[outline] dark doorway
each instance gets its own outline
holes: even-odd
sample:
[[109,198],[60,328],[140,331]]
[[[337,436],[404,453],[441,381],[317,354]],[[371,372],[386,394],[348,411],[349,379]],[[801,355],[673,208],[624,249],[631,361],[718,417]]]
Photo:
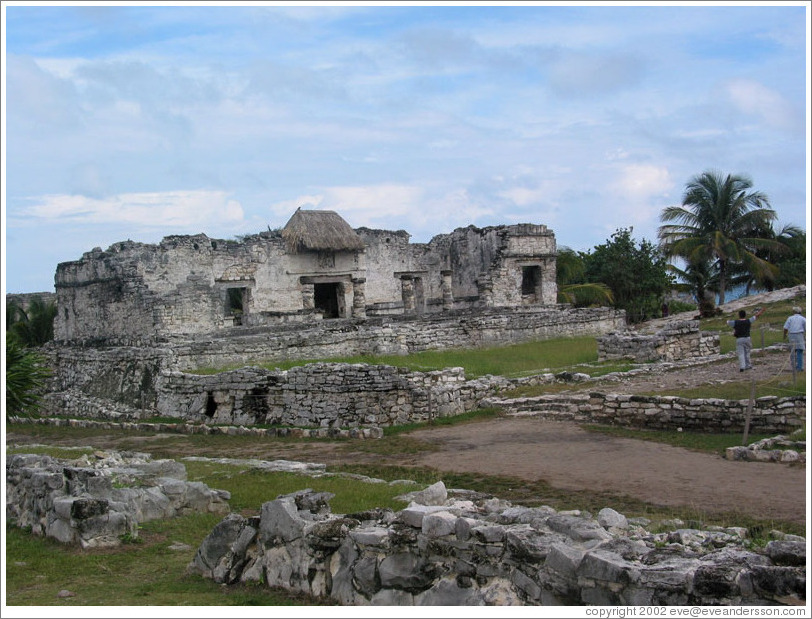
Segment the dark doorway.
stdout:
[[217,411],[218,406],[214,397],[213,393],[208,393],[206,403],[205,414],[209,419],[213,418]]
[[535,298],[541,281],[541,270],[539,266],[524,266],[522,269],[522,296],[531,296]]
[[325,319],[340,317],[339,306],[339,283],[326,283],[318,284],[314,284],[314,305],[316,310],[321,312]]
[[227,288],[226,309],[226,315],[233,318],[233,325],[239,325],[243,324],[243,319],[247,305],[247,295],[248,288],[244,287]]

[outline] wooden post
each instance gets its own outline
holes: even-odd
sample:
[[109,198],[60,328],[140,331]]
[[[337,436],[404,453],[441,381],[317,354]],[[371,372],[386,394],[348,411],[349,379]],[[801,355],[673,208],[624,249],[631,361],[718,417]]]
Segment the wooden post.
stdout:
[[754,406],[755,394],[755,380],[751,378],[751,383],[750,396],[747,407],[745,423],[744,432],[742,440],[742,445],[746,447],[748,438],[752,414]]
[[433,426],[433,407],[432,396],[433,388],[431,383],[429,383],[428,392],[428,410],[429,424]]

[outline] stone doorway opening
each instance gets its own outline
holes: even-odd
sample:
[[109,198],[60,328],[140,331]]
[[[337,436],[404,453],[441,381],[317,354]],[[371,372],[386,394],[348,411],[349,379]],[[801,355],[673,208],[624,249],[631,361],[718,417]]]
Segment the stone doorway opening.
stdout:
[[314,305],[316,310],[321,312],[325,319],[339,318],[341,315],[341,309],[340,297],[341,287],[339,283],[318,283],[314,285]]
[[243,324],[243,320],[248,304],[248,287],[231,287],[227,289],[226,300],[226,316],[232,318],[235,326]]
[[541,267],[536,265],[522,266],[522,274],[521,291],[523,302],[536,303],[540,297],[541,273]]

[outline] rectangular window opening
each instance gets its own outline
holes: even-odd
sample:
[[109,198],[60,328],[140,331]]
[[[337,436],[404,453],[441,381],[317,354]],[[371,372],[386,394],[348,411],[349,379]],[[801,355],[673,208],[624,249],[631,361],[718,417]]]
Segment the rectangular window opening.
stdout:
[[243,319],[247,305],[247,300],[248,288],[244,287],[227,288],[226,311],[226,315],[233,318],[233,325],[239,325],[243,324]]
[[522,267],[522,296],[536,296],[541,280],[541,268],[536,264],[535,266],[526,266]]

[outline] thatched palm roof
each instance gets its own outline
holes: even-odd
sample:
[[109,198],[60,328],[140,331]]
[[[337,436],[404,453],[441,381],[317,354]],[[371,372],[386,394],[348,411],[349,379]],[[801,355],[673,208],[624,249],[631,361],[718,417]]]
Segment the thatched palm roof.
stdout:
[[282,230],[282,235],[287,245],[289,252],[294,253],[305,251],[351,251],[360,250],[365,247],[362,240],[343,218],[333,211],[317,210],[303,210],[299,207]]

